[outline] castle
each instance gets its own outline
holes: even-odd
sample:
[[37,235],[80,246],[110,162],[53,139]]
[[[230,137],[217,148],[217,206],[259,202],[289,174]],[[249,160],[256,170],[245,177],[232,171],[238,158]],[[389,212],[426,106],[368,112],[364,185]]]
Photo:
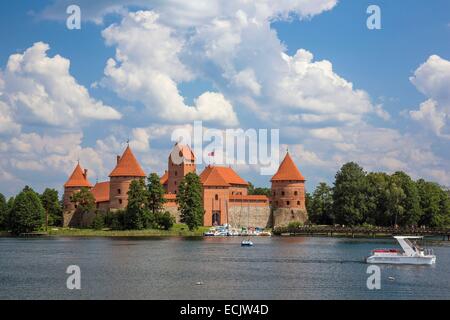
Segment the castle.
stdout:
[[[287,152],[276,173],[271,179],[271,194],[270,198],[264,195],[248,195],[248,189],[249,183],[243,179],[230,167],[211,165],[206,166],[199,176],[203,189],[204,225],[209,226],[229,224],[235,227],[259,227],[263,228],[281,226],[296,221],[304,223],[307,219],[307,215],[305,203],[305,179]],[[93,186],[88,179],[88,170],[83,170],[79,162],[64,186],[63,206],[64,210],[64,226],[78,227],[90,225],[95,217],[96,212],[86,215],[78,215],[76,206],[71,201],[71,196],[83,188],[88,188],[92,193],[95,199],[97,211],[110,212],[127,208],[129,186],[133,180],[147,177],[128,144],[122,156],[117,156],[116,166],[109,175],[109,181],[97,183]],[[195,155],[189,146],[176,143],[168,159],[168,170],[161,176],[160,181],[166,191],[164,209],[172,214],[178,223],[180,219],[176,199],[178,188],[184,176],[191,172],[196,172]],[[178,155],[180,160],[174,163],[172,154]]]

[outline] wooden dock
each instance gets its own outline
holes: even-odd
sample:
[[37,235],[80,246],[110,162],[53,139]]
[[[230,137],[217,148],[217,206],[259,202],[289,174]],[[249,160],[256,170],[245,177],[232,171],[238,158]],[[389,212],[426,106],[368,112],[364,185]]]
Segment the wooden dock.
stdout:
[[341,236],[354,237],[358,236],[371,237],[389,237],[397,235],[423,236],[434,237],[440,237],[444,240],[450,241],[450,228],[422,229],[424,228],[404,228],[382,227],[367,228],[363,227],[349,227],[327,226],[304,226],[302,227],[294,228],[282,227],[273,229],[273,235],[286,236],[308,235],[313,236],[317,235],[326,236]]

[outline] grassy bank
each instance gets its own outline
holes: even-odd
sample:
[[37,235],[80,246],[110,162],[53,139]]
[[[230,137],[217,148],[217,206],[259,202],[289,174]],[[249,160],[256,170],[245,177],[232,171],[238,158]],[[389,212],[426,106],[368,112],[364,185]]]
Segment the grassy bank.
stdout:
[[94,237],[149,237],[156,236],[154,237],[175,236],[202,236],[205,231],[209,229],[209,227],[201,227],[194,231],[189,231],[186,225],[180,224],[176,224],[169,230],[150,229],[142,230],[109,230],[105,229],[101,230],[87,229],[63,228],[49,228],[48,232],[49,236],[53,236]]

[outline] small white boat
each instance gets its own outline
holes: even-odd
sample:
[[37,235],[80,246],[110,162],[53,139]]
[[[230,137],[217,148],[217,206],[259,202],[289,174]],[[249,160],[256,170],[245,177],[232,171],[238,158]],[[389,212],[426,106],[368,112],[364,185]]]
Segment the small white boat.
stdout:
[[423,239],[423,237],[413,236],[395,236],[394,238],[397,240],[403,251],[396,249],[377,249],[372,251],[372,255],[366,258],[366,262],[372,264],[401,264],[424,265],[431,265],[436,263],[436,257],[433,253],[432,249],[427,249],[419,247],[415,242],[409,241],[412,240]]
[[241,246],[245,247],[249,247],[253,246],[253,242],[249,239],[245,240],[244,239],[241,243]]

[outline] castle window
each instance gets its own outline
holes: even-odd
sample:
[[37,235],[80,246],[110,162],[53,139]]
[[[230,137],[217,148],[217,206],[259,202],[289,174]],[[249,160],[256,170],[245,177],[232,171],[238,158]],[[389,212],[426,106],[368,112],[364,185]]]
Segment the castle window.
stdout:
[[294,195],[297,196],[298,194],[297,190],[296,192],[295,190]]
[[217,194],[215,196],[215,200],[218,200],[219,198]]
[[274,196],[276,196],[276,192],[274,190],[273,195]]
[[175,171],[175,176],[177,176],[177,171]]
[[286,195],[285,194],[284,190],[283,192],[282,190],[282,196]]
[[300,201],[297,201],[297,205],[300,205]]
[[123,201],[121,200],[123,199],[119,199],[119,204],[122,204]]
[[290,204],[290,201],[286,201],[287,206],[291,205]]
[[117,193],[120,194],[121,194],[121,189],[117,189]]
[[174,183],[175,187],[177,184],[177,182],[175,180]]

